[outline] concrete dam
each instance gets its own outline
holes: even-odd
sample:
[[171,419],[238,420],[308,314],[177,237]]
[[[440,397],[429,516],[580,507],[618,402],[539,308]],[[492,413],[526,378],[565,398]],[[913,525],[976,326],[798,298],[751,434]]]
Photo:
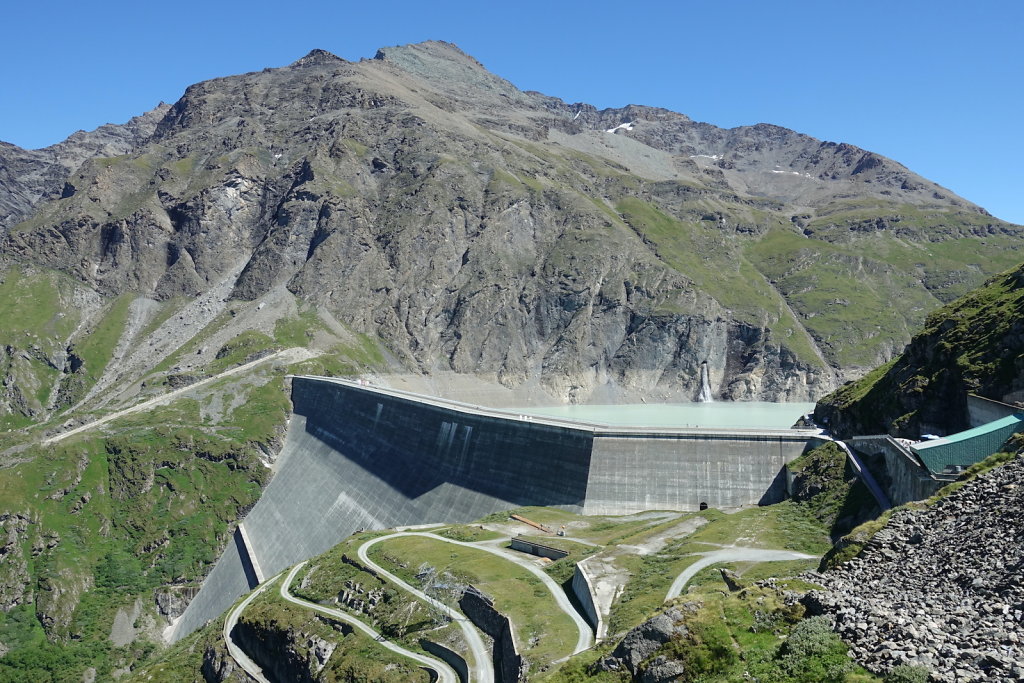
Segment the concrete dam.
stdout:
[[559,506],[586,514],[624,514],[653,509],[692,510],[777,502],[785,497],[784,465],[799,455],[815,431],[788,429],[768,430],[616,427],[512,413],[338,379],[298,376],[292,378],[293,413],[274,477],[173,629],[170,638],[178,640],[224,612],[234,601],[265,578],[336,545],[357,530],[437,522],[468,522],[494,512],[528,505]]

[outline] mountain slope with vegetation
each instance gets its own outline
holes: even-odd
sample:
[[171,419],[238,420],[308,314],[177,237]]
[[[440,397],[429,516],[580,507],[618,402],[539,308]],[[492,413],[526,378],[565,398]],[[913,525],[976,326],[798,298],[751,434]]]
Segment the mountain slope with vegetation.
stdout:
[[931,314],[902,354],[889,363],[822,399],[816,408],[815,417],[839,435],[886,433],[917,439],[924,433],[948,434],[968,428],[967,395],[973,394],[1008,403],[1019,402],[1024,396],[1024,271],[1023,265],[992,278],[978,289]]

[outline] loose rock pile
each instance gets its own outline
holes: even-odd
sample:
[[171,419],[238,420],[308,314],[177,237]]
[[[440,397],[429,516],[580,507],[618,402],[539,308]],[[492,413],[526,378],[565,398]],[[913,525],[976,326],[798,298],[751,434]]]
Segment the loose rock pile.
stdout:
[[811,592],[804,599],[810,611],[835,615],[837,632],[850,644],[853,657],[872,671],[884,672],[899,664],[918,664],[931,669],[935,681],[1024,680],[1024,459],[1020,455],[1011,462],[976,479],[926,510],[899,510],[859,556],[834,570],[814,578],[828,590]]

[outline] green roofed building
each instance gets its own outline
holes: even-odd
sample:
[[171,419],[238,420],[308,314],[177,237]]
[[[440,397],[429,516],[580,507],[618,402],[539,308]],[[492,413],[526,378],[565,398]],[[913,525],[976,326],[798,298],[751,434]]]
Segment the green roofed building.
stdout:
[[1013,434],[1024,431],[1024,412],[1015,414],[951,435],[934,440],[910,445],[911,450],[916,453],[928,470],[934,474],[940,473],[952,466],[968,467],[997,452]]

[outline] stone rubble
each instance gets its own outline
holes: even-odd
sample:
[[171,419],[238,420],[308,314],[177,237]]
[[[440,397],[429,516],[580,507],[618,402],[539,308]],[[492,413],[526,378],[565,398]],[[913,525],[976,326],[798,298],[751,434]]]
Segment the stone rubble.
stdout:
[[1024,455],[1018,455],[1013,461],[978,478],[925,510],[898,510],[858,557],[827,573],[810,577],[826,589],[809,593],[803,600],[811,613],[827,613],[835,617],[837,633],[851,645],[851,656],[871,671],[886,672],[898,664],[920,665],[931,669],[933,681],[1024,681],[1024,460]]

